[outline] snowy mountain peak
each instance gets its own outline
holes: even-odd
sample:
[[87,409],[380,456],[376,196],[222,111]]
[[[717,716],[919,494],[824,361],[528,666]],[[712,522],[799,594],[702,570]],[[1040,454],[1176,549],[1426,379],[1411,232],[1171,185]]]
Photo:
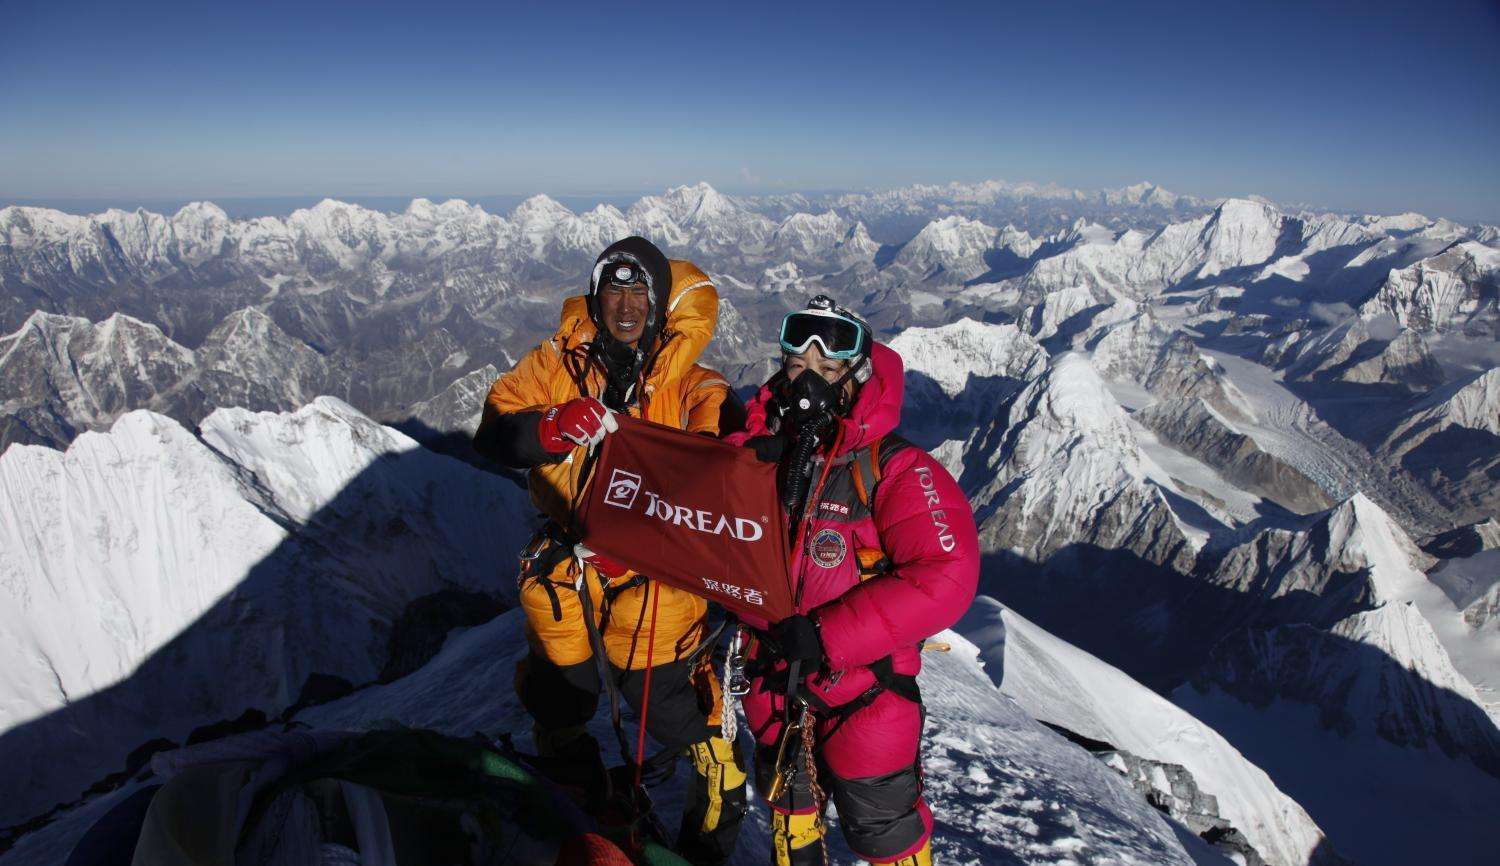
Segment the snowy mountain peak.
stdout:
[[41,310],[36,310],[30,314],[20,328],[15,331],[0,338],[0,340],[8,340],[17,338],[28,332],[35,332],[40,335],[49,335],[58,330],[62,330],[85,324],[92,324],[87,319],[48,312]]
[[867,250],[873,253],[880,246],[871,237],[864,222],[860,221],[854,224],[845,235],[844,243],[852,248]]
[[525,227],[540,227],[554,224],[574,216],[573,212],[565,206],[545,194],[538,194],[528,198],[516,207],[511,216],[511,221]]
[[1032,379],[1047,366],[1047,354],[1037,343],[1012,324],[985,324],[966,317],[953,323],[933,328],[908,328],[890,341],[889,346],[902,356],[908,374],[919,373],[933,379],[948,397],[957,397],[962,394],[972,377],[989,378]]
[[[23,363],[20,353],[28,343],[35,355],[26,362],[49,367],[43,375],[69,377],[76,376],[85,393],[80,398],[98,402],[89,384],[98,385],[103,380],[120,384],[132,380],[136,386],[151,387],[154,372],[164,367],[177,367],[191,362],[193,352],[170,340],[157,326],[118,312],[96,324],[85,318],[36,311],[16,332],[0,338],[0,374],[14,374],[17,365]],[[54,379],[54,386],[66,394],[69,387]]]
[[1004,435],[985,434],[980,441],[993,444],[979,490],[971,495],[979,518],[981,541],[1041,561],[1061,549],[1082,543],[1106,550],[1127,550],[1152,563],[1189,569],[1195,555],[1192,544],[1152,476],[1165,475],[1143,455],[1125,414],[1085,355],[1070,352],[1053,358],[1048,369],[1016,395],[994,427]]
[[1476,335],[1490,333],[1500,322],[1500,251],[1477,241],[1466,240],[1454,242],[1439,252],[1403,268],[1393,268],[1373,294],[1358,307],[1358,315],[1369,320],[1390,314],[1400,325],[1424,332],[1476,331]]
[[1228,199],[1219,205],[1205,223],[1203,231],[1206,259],[1198,272],[1199,277],[1214,276],[1229,268],[1265,262],[1274,255],[1285,217],[1272,204],[1246,199]]
[[258,344],[264,347],[270,345],[271,335],[284,336],[285,332],[276,323],[272,317],[257,307],[246,307],[228,314],[212,334],[209,342],[220,343],[228,341],[225,335],[232,334],[243,335],[243,339],[252,344]]
[[694,185],[669,188],[664,197],[677,221],[686,227],[740,213],[742,209],[728,197],[719,192],[707,182],[700,182]]
[[[1138,444],[1129,429],[1124,411],[1109,392],[1104,382],[1085,354],[1070,352],[1054,358],[1046,371],[1022,391],[1012,408],[1011,425],[1040,422],[1044,427],[1073,441],[1087,439],[1091,446],[1112,451],[1122,458],[1122,465],[1132,468],[1135,475],[1139,475],[1139,464],[1134,458],[1138,451]],[[1067,452],[1066,447],[1052,454]],[[1052,455],[1036,455],[1050,459]]]
[[346,213],[363,211],[364,209],[357,205],[346,203],[336,199],[325,197],[312,207],[300,212],[309,212],[321,215],[328,215],[336,213]]
[[1432,559],[1421,551],[1406,532],[1382,509],[1362,492],[1357,492],[1325,514],[1320,523],[1327,531],[1328,556],[1326,563],[1338,571],[1353,572],[1368,569],[1370,583],[1376,592],[1375,600],[1380,602],[1410,597],[1413,588],[1426,582],[1420,567],[1430,565]]
[[1500,368],[1491,368],[1462,387],[1446,404],[1446,415],[1451,422],[1466,427],[1483,430],[1500,436]]
[[1211,216],[1211,224],[1220,230],[1241,226],[1257,228],[1277,227],[1284,216],[1271,202],[1249,198],[1229,198],[1220,203]]
[[171,218],[173,223],[194,222],[223,222],[229,220],[228,214],[215,203],[203,201],[195,201],[182,206]]
[[988,270],[985,255],[998,247],[999,230],[982,222],[957,215],[951,215],[928,222],[897,254],[895,262],[918,272],[924,273],[940,268],[962,278],[976,277]]

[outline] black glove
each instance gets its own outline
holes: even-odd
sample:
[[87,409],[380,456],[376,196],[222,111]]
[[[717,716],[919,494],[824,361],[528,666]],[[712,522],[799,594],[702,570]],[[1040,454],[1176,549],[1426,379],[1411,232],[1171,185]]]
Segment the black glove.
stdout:
[[807,616],[798,614],[783,619],[772,626],[772,634],[784,657],[788,661],[802,661],[806,670],[816,670],[822,666],[824,659],[824,648],[815,622]]
[[744,446],[754,450],[757,460],[764,463],[776,463],[780,461],[785,450],[786,442],[784,438],[778,435],[763,435],[750,438],[745,441]]

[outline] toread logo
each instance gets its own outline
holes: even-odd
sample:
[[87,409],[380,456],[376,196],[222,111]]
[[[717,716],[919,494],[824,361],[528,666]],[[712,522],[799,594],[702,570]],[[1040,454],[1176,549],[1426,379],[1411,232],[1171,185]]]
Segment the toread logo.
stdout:
[[616,467],[611,476],[605,498],[606,504],[625,509],[631,509],[640,491],[641,476]]
[[957,544],[947,521],[946,509],[943,508],[931,467],[919,464],[915,469],[929,511],[929,515],[936,531],[936,536],[942,551],[952,552]]
[[763,527],[754,520],[711,512],[705,509],[695,509],[670,503],[648,490],[646,494],[648,501],[646,515],[655,517],[666,523],[706,534],[725,535],[743,542],[757,542],[763,537]]
[[[762,517],[760,522],[751,519],[673,504],[650,490],[645,490],[646,504],[644,516],[656,518],[666,524],[706,534],[727,536],[739,541],[753,543],[761,540],[764,535],[763,523],[769,523],[768,518]],[[624,509],[632,509],[642,491],[642,476],[617,467],[612,472],[604,498],[605,504]]]

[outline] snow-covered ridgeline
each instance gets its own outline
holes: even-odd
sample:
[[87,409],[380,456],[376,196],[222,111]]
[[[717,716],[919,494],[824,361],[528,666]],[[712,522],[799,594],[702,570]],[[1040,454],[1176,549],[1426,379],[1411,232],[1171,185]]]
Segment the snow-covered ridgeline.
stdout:
[[985,596],[981,597],[956,629],[976,645],[991,677],[1033,717],[1141,757],[1185,767],[1201,790],[1218,800],[1218,814],[1241,832],[1268,863],[1279,865],[1311,863],[1324,835],[1307,813],[1217,733],[1181,709],[1112,666],[1050,634]]
[[121,416],[109,433],[85,433],[66,453],[35,446],[14,446],[0,456],[0,613],[5,661],[0,667],[0,752],[21,783],[0,806],[0,825],[31,818],[123,767],[128,753],[156,737],[179,741],[198,725],[233,718],[251,708],[272,715],[294,702],[314,672],[360,683],[374,678],[388,659],[390,628],[413,598],[447,588],[475,589],[503,597],[514,593],[506,578],[530,509],[512,483],[418,448],[415,442],[331,398],[320,398],[298,412],[282,415],[221,409],[204,421],[202,440],[166,417],[140,410]]
[[979,519],[982,542],[991,548],[1012,550],[1040,563],[1068,545],[1085,543],[1109,550],[1128,550],[1157,565],[1171,564],[1183,572],[1190,570],[1195,549],[1155,480],[1168,480],[1168,474],[1142,453],[1126,416],[1086,357],[1072,353],[1053,358],[1049,367],[1011,400],[1006,413],[991,430],[976,434],[976,451],[969,456],[970,465],[983,460],[984,473],[975,472],[975,488],[969,491]]

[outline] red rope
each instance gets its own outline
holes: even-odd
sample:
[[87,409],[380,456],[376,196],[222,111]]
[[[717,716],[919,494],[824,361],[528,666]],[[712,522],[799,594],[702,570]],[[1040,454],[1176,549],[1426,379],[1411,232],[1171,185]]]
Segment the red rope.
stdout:
[[793,590],[797,613],[801,613],[801,592],[803,583],[804,553],[803,547],[809,522],[817,512],[817,503],[843,439],[844,427],[840,422],[834,440],[825,460],[825,464],[811,496],[805,503],[812,511],[812,515],[804,511],[798,526],[795,548],[796,560],[793,578],[794,583]]
[[644,756],[654,653],[654,643],[659,597],[659,591],[654,582],[647,582],[647,591],[651,596],[651,610],[648,631],[648,643],[645,674],[640,714],[641,714],[634,774],[634,783],[637,789],[642,785]]

